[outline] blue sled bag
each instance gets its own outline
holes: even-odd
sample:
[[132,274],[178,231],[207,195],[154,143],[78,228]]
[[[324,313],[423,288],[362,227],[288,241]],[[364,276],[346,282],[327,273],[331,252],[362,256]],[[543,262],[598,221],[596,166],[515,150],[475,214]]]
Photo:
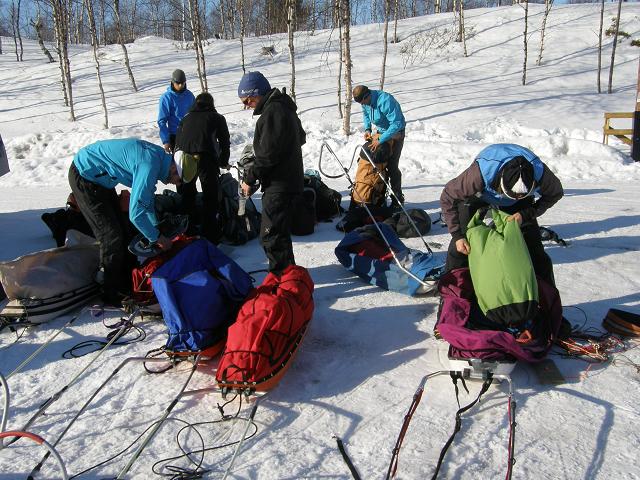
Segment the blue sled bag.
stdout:
[[252,288],[252,279],[244,270],[205,239],[198,239],[181,250],[172,258],[155,271],[151,279],[154,292],[159,302],[168,331],[169,336],[165,349],[172,352],[199,352],[217,345],[223,348],[228,327],[235,319],[239,307]]

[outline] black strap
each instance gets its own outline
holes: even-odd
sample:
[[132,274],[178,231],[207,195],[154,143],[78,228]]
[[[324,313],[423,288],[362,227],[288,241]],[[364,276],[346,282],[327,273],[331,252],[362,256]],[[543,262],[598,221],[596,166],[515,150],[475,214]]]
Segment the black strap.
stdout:
[[[448,449],[453,442],[454,438],[461,428],[461,415],[478,403],[481,397],[489,388],[493,379],[492,373],[488,373],[488,377],[484,382],[478,396],[470,403],[464,407],[460,408],[456,413],[455,418],[455,425],[454,430],[441,451],[435,471],[432,480],[436,479],[442,464],[443,460]],[[460,373],[456,372],[451,374],[456,393],[456,399],[459,404],[457,381],[458,378],[462,379],[464,388],[466,389],[466,385]]]
[[343,459],[348,467],[352,475],[354,480],[361,480],[360,476],[348,455],[342,441],[339,437],[335,436],[334,437],[336,440],[338,448],[341,454]]

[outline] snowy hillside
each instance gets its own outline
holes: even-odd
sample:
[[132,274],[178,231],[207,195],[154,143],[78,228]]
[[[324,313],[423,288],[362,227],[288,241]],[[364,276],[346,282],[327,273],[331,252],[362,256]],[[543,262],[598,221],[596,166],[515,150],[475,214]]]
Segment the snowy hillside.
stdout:
[[[391,45],[384,88],[399,100],[407,120],[407,135],[400,164],[407,206],[426,209],[435,219],[443,184],[468,166],[480,149],[495,142],[516,142],[533,150],[562,180],[566,196],[539,220],[572,243],[570,247],[548,245],[564,306],[565,316],[579,326],[598,328],[608,308],[621,308],[640,313],[640,163],[631,162],[629,147],[612,138],[608,147],[602,143],[603,112],[634,110],[640,49],[624,39],[617,47],[612,95],[596,93],[598,4],[554,6],[548,21],[542,64],[537,66],[543,5],[530,5],[528,82],[522,87],[523,10],[518,6],[466,11],[468,58],[454,41],[437,50],[420,51],[419,44],[451,33],[453,18],[446,14],[403,20],[398,26],[399,43]],[[333,250],[342,237],[334,224],[318,224],[313,236],[293,238],[297,263],[308,268],[315,283],[315,315],[294,363],[280,385],[260,403],[255,419],[257,432],[241,450],[230,478],[249,479],[352,478],[331,435],[340,436],[363,479],[384,478],[404,416],[422,376],[447,367],[447,344],[433,337],[438,299],[411,298],[366,285],[337,263]],[[39,215],[63,206],[68,193],[67,170],[76,150],[99,139],[135,136],[158,143],[157,102],[175,68],[185,69],[190,90],[199,93],[194,52],[168,40],[147,36],[127,46],[139,92],[131,91],[118,45],[100,49],[110,128],[102,129],[103,116],[90,48],[73,46],[71,62],[77,122],[71,123],[62,101],[57,64],[47,64],[35,41],[25,43],[25,62],[16,64],[10,39],[3,38],[4,55],[0,56],[0,126],[12,172],[0,178],[0,261],[55,245]],[[513,479],[639,479],[640,463],[637,453],[640,392],[637,343],[627,342],[628,350],[600,366],[552,355],[566,381],[554,386],[541,384],[529,365],[519,364],[513,374],[517,422]],[[85,312],[20,372],[10,377],[11,403],[7,429],[20,429],[45,400],[69,383],[74,383],[30,429],[53,443],[83,403],[124,359],[165,344],[167,330],[161,321],[140,321],[148,336],[142,342],[110,348],[75,381],[92,356],[63,360],[62,353],[83,339],[104,339],[107,331],[100,320]],[[72,476],[125,448],[160,416],[188,378],[188,365],[162,375],[148,375],[139,364],[131,364],[117,375],[57,445]],[[317,168],[321,144],[326,141],[346,164],[362,140],[362,118],[358,104],[352,104],[352,136],[343,136],[337,112],[337,31],[296,34],[297,104],[308,142],[303,148],[305,168]],[[504,478],[507,454],[507,387],[502,384],[490,387],[481,404],[465,415],[463,426],[445,460],[440,479]],[[453,429],[457,406],[450,378],[443,376],[430,381],[406,435],[400,457],[398,479],[431,478],[441,448]],[[209,87],[219,112],[225,115],[231,133],[233,162],[252,138],[255,120],[238,100],[236,90],[241,74],[239,41],[211,40],[206,48]],[[289,86],[289,66],[285,35],[246,39],[247,69],[263,71],[273,86]],[[376,88],[381,65],[382,25],[365,25],[352,28],[353,81]],[[69,319],[64,317],[30,330],[14,345],[15,335],[5,329],[0,335],[0,371],[5,377]],[[126,478],[153,479],[152,464],[161,459],[181,454],[174,436],[183,425],[172,420],[163,427]],[[41,448],[22,442],[0,451],[0,479],[25,478],[43,454]],[[170,415],[191,423],[219,420],[220,395],[213,393],[185,396]],[[207,448],[238,440],[244,425],[238,422],[222,422],[198,428]],[[265,268],[265,258],[257,240],[243,246],[223,249],[247,271]],[[234,450],[228,447],[205,452],[206,478],[221,478]],[[640,3],[623,4],[621,29],[640,38]],[[78,478],[113,478],[132,456],[132,451]],[[197,369],[188,390],[212,386],[214,361]],[[436,223],[426,240],[448,245],[447,231]],[[192,431],[180,437],[185,450],[203,448]],[[38,478],[60,478],[55,463],[49,459]],[[469,383],[471,394],[461,393],[461,404],[472,401],[481,384]],[[345,178],[326,181],[334,188],[348,195]],[[611,56],[611,38],[607,37],[602,59],[606,67]],[[322,169],[337,174],[339,167],[325,157]],[[274,58],[259,55],[262,46],[275,45]],[[617,5],[607,4],[605,27],[609,25]],[[239,416],[246,418],[251,408],[244,401]],[[605,67],[601,75],[605,91],[609,71]],[[234,414],[238,400],[224,409]],[[416,239],[405,242],[420,249]]]

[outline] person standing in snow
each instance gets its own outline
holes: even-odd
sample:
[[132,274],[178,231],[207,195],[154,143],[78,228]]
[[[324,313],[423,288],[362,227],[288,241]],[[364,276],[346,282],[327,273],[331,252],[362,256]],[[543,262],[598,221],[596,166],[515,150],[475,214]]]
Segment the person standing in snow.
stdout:
[[[371,141],[371,149],[374,153],[379,145],[386,142],[390,143],[391,153],[387,163],[387,170],[389,174],[390,185],[396,198],[404,205],[404,198],[401,185],[402,176],[399,167],[399,161],[403,147],[405,135],[405,120],[400,105],[392,95],[380,90],[370,90],[367,86],[358,85],[352,90],[353,100],[362,105],[363,123],[365,131],[364,136],[365,141]],[[392,206],[399,207],[397,200],[392,197]],[[376,126],[377,134],[372,135],[372,124]]]
[[230,147],[230,135],[225,117],[215,110],[213,97],[207,92],[198,95],[191,110],[181,121],[176,134],[176,157],[186,154],[194,157],[197,164],[197,170],[193,172],[193,178],[183,177],[184,182],[181,188],[183,204],[189,215],[192,226],[195,215],[196,179],[200,179],[203,194],[202,233],[208,240],[215,244],[219,242],[221,234],[217,223],[218,207],[218,179],[220,172],[220,168],[229,169]]
[[252,185],[259,181],[263,192],[260,239],[269,263],[269,271],[279,275],[288,265],[295,264],[291,238],[291,221],[294,203],[303,191],[304,185],[302,154],[301,147],[306,142],[306,134],[296,113],[297,107],[291,98],[276,88],[271,88],[269,81],[258,71],[246,73],[242,78],[238,87],[238,95],[244,106],[254,110],[254,115],[260,116],[256,123],[253,142],[255,161],[241,186],[244,195],[249,196]]
[[519,222],[536,274],[552,285],[555,285],[552,262],[544,250],[537,218],[558,202],[563,196],[563,188],[560,181],[550,169],[529,149],[515,144],[495,144],[487,147],[480,152],[472,164],[458,176],[446,184],[440,198],[443,219],[452,237],[448,250],[446,265],[446,271],[467,266],[470,247],[465,235],[468,223],[477,210],[490,206],[497,208],[511,215],[508,219]]
[[91,228],[100,245],[100,261],[103,272],[103,299],[106,304],[119,305],[131,286],[131,272],[127,268],[133,257],[127,251],[128,241],[126,237],[128,226],[124,224],[115,187],[118,183],[130,188],[129,220],[151,243],[155,242],[160,249],[168,250],[173,242],[159,233],[154,207],[154,195],[158,181],[179,185],[182,179],[178,167],[170,155],[160,146],[135,138],[98,141],[81,149],[75,156],[69,170],[69,182],[78,206]]
[[161,140],[164,150],[168,153],[173,153],[175,146],[175,141],[178,125],[191,108],[195,100],[193,93],[187,89],[186,76],[183,70],[177,69],[173,71],[170,85],[160,98],[157,123],[159,127]]

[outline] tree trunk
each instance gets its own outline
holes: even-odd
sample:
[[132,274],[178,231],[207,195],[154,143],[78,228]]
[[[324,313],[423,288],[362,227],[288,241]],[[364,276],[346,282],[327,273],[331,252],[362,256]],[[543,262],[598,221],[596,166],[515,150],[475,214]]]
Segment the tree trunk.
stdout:
[[335,21],[338,26],[339,46],[339,50],[340,60],[338,64],[337,89],[337,104],[339,112],[339,118],[343,119],[344,115],[342,101],[342,74],[343,58],[344,52],[342,40],[342,26],[341,24],[342,20],[339,12],[340,10],[340,2],[343,0],[335,0],[334,8],[334,12],[336,12],[336,16]]
[[616,19],[615,32],[613,40],[612,51],[609,73],[608,88],[608,94],[612,94],[612,85],[613,75],[615,60],[615,55],[618,38],[619,28],[620,19],[621,13],[622,0],[618,0],[618,8],[617,15]]
[[460,27],[460,33],[461,39],[463,46],[464,57],[468,57],[466,45],[466,36],[464,18],[464,0],[459,0]]
[[384,85],[386,73],[386,61],[388,50],[388,24],[390,9],[390,0],[384,0],[384,11],[385,17],[383,35],[383,53],[381,73],[380,84],[380,89],[383,90],[384,89]]
[[14,42],[14,46],[16,61],[19,62],[20,60],[18,48],[16,22],[17,10],[16,6],[15,1],[12,1],[11,8],[11,22],[13,38]]
[[21,36],[20,21],[21,0],[18,0],[17,9],[17,13],[16,24],[17,34],[19,45],[19,61],[23,62],[23,44]]
[[603,24],[603,20],[605,1],[603,0],[601,1],[600,18],[599,38],[598,45],[598,58],[597,81],[597,87],[598,93],[601,93],[601,81],[600,76],[601,78],[602,58],[602,40]]
[[208,85],[207,81],[205,60],[202,43],[201,26],[199,18],[199,7],[198,0],[189,0],[189,9],[191,24],[194,47],[196,53],[197,69],[202,92],[208,92]]
[[290,58],[291,72],[290,93],[289,94],[294,101],[296,100],[295,87],[296,74],[295,67],[294,33],[295,27],[296,5],[296,0],[287,0],[287,19],[288,41],[289,54]]
[[522,85],[526,84],[527,65],[528,45],[527,41],[528,29],[528,0],[524,0],[524,32],[523,36],[524,42],[524,57],[523,66]]
[[397,28],[399,13],[399,0],[395,0],[394,9],[394,32],[392,42],[394,44],[398,42],[397,32]]
[[226,14],[224,0],[220,0],[219,2],[220,18],[221,19],[222,37],[225,39],[229,38],[228,37],[226,25]]
[[70,121],[76,121],[74,110],[70,64],[68,54],[68,49],[69,33],[67,21],[68,17],[63,4],[62,0],[49,0],[53,10],[54,21],[60,60],[61,70],[63,82],[63,86],[65,93],[65,102],[70,110]]
[[441,0],[434,0],[434,13],[436,14],[441,13]]
[[240,13],[240,34],[241,56],[241,62],[243,73],[246,73],[245,59],[244,50],[244,41],[246,25],[245,22],[245,9],[244,0],[237,0],[237,6]]
[[547,20],[551,9],[553,5],[553,0],[545,0],[545,10],[542,23],[541,30],[541,37],[539,53],[536,63],[538,66],[541,65],[543,51],[544,47],[544,43],[546,27]]
[[134,91],[136,92],[138,91],[134,76],[131,69],[129,60],[128,53],[124,40],[122,32],[122,26],[121,21],[119,4],[119,0],[114,0],[114,9],[116,20],[116,30],[119,43],[123,52],[124,61],[127,72]]
[[99,58],[98,55],[98,40],[93,7],[90,0],[84,0],[84,3],[87,9],[87,15],[89,22],[90,33],[92,42],[93,54],[96,70],[97,79],[100,92],[104,115],[104,127],[105,129],[109,128],[108,119],[108,113],[104,91],[101,79]]
[[38,40],[39,45],[43,53],[48,59],[49,63],[54,63],[55,61],[44,43],[42,32],[43,26],[42,20],[40,16],[38,16],[35,22],[33,21],[30,22],[36,33]]
[[343,131],[346,136],[351,134],[350,124],[351,106],[351,97],[352,85],[351,70],[352,66],[350,52],[350,25],[351,19],[350,4],[350,0],[340,0],[341,4],[343,57],[344,66],[345,100],[343,124]]

